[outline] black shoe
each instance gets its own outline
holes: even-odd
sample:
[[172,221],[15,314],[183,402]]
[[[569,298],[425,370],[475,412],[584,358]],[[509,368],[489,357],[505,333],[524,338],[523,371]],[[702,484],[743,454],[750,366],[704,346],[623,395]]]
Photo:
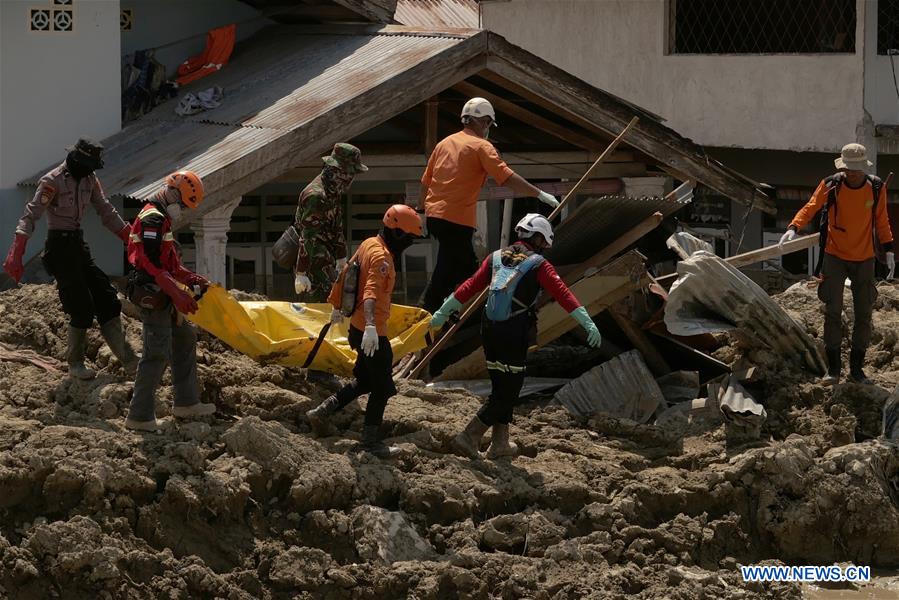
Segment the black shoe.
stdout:
[[824,385],[833,385],[839,382],[841,371],[841,353],[839,348],[835,349],[826,349],[825,352],[827,360],[827,374],[824,379]]
[[317,407],[307,412],[306,415],[313,433],[318,437],[324,437],[329,431],[329,417],[333,415],[338,409],[338,401],[336,396],[332,395],[326,399]]
[[865,350],[862,350],[853,348],[850,352],[850,370],[849,379],[855,383],[864,384],[872,384],[871,380],[866,376],[863,370],[863,367],[865,355]]
[[361,446],[363,450],[383,459],[393,458],[401,452],[400,448],[393,446],[389,446],[384,443],[380,431],[379,425],[364,425],[362,442]]

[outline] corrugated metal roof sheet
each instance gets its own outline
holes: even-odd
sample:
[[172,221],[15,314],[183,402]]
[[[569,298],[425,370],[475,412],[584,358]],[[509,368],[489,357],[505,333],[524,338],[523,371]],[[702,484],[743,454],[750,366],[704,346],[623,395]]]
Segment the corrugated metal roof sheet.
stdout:
[[668,199],[657,197],[634,198],[622,196],[605,196],[586,200],[555,229],[555,242],[551,250],[547,252],[547,258],[555,264],[562,265],[580,263],[591,257],[603,246],[616,239],[657,211],[667,216],[684,207],[691,201],[691,197],[677,197]]
[[604,413],[614,417],[625,418],[641,423],[648,421],[660,404],[664,403],[664,398],[658,384],[637,350],[631,350],[615,357],[611,360],[599,365],[571,382],[556,393],[554,398],[576,416],[587,416],[597,413]]
[[476,0],[398,0],[394,17],[396,21],[408,26],[434,27],[469,28],[475,29],[480,27],[479,8]]
[[687,336],[739,328],[745,333],[752,335],[758,344],[767,346],[786,359],[798,356],[814,372],[823,373],[826,368],[823,356],[813,338],[768,296],[765,291],[745,275],[719,257],[700,250],[688,259],[677,263],[678,280],[671,287],[665,309],[665,324],[671,334]]
[[[99,174],[108,194],[141,198],[157,188],[167,173],[178,168],[189,168],[199,173],[210,191],[217,189],[216,174],[223,166],[233,166],[256,150],[273,142],[363,93],[391,79],[407,69],[468,39],[464,35],[378,34],[351,35],[298,33],[291,26],[275,26],[264,31],[238,51],[225,69],[181,90],[187,92],[218,85],[225,89],[225,97],[221,107],[184,118],[173,113],[177,99],[161,105],[104,142],[106,166]],[[19,184],[34,186],[45,170]],[[261,166],[247,161],[247,174]]]

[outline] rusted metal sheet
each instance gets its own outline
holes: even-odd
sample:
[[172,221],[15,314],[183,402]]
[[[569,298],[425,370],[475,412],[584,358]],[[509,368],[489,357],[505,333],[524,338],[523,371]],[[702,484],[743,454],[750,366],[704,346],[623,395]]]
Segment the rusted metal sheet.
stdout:
[[664,406],[664,398],[658,384],[651,373],[637,350],[632,350],[617,356],[611,360],[597,366],[571,382],[556,393],[554,399],[576,416],[586,416],[602,413],[619,418],[625,418],[641,423],[647,422],[660,405]]
[[547,253],[547,258],[557,265],[573,264],[582,262],[597,252],[604,244],[616,239],[657,211],[667,216],[679,210],[691,201],[691,196],[670,198],[652,197],[634,198],[616,195],[587,199],[555,229],[555,244]]
[[394,17],[396,21],[408,26],[464,28],[476,29],[480,27],[479,8],[476,0],[398,0]]
[[810,370],[822,374],[826,368],[824,359],[814,339],[767,295],[765,291],[745,275],[719,257],[700,250],[688,259],[677,263],[678,278],[672,286],[665,309],[665,324],[671,334],[687,336],[739,328],[743,333],[752,337],[755,343],[771,348],[786,360],[801,359]]
[[[287,26],[276,26],[260,32],[253,40],[239,48],[225,69],[180,90],[185,93],[216,85],[224,87],[225,97],[221,107],[184,118],[173,113],[177,99],[164,103],[103,142],[106,147],[106,167],[98,173],[108,195],[141,198],[157,189],[169,172],[181,168],[193,169],[203,178],[209,193],[217,188],[216,179],[223,168],[229,167],[231,179],[256,171],[264,157],[247,160],[254,153],[335,110],[352,98],[389,81],[400,73],[464,41],[465,36],[381,34],[352,35],[296,33],[303,30]],[[34,186],[50,166],[19,184]]]

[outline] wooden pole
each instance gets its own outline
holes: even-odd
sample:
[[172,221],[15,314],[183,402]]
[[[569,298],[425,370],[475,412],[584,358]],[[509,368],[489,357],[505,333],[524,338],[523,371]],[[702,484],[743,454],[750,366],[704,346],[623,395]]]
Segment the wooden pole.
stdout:
[[[420,374],[430,361],[446,344],[461,326],[479,309],[486,299],[489,290],[485,289],[471,302],[459,318],[443,336],[431,347],[427,353],[409,374],[408,377],[415,378]],[[635,116],[631,120],[620,133],[609,145],[565,196],[560,203],[552,212],[548,218],[551,222],[558,215],[569,200],[574,197],[577,191],[589,177],[594,170],[609,156],[613,153],[628,131],[638,122],[639,118]]]

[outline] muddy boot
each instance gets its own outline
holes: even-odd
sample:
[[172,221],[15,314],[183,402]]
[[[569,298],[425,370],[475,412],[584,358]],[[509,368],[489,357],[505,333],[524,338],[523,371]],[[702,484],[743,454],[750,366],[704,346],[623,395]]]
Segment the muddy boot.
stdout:
[[451,445],[454,452],[472,459],[479,458],[479,453],[480,441],[489,426],[484,424],[476,415],[466,427],[464,431],[456,436],[453,440]]
[[825,352],[828,366],[827,369],[827,373],[822,379],[822,385],[836,385],[839,381],[841,370],[841,352],[839,348],[836,349],[826,349]]
[[376,425],[365,425],[363,430],[362,445],[362,449],[380,458],[385,459],[394,457],[401,452],[400,448],[393,446],[389,446],[384,443],[380,431],[380,426]]
[[319,404],[316,408],[309,410],[306,414],[307,419],[313,432],[316,437],[323,437],[327,435],[329,431],[329,419],[338,409],[338,401],[336,395],[331,395]]
[[516,456],[518,449],[517,444],[509,442],[510,425],[497,423],[493,426],[491,443],[486,454],[487,458],[493,460],[500,458]]
[[205,403],[197,402],[197,403],[185,406],[173,406],[172,411],[172,415],[177,418],[189,418],[213,415],[216,411],[216,406],[211,403]]
[[122,322],[120,317],[116,317],[104,323],[101,327],[101,333],[109,348],[119,361],[123,368],[127,377],[132,378],[135,376],[139,359],[133,349],[127,342],[125,338]]
[[88,368],[84,365],[84,361],[86,350],[86,341],[87,330],[85,329],[74,327],[70,325],[68,329],[68,346],[66,354],[66,358],[69,369],[69,374],[73,377],[84,380],[92,379],[96,377],[96,372]]
[[872,382],[868,379],[863,370],[865,355],[865,350],[861,350],[853,348],[850,352],[850,370],[849,379],[853,382],[861,384],[871,384]]
[[159,429],[159,422],[155,419],[148,421],[137,421],[126,417],[125,426],[128,430],[155,432]]

